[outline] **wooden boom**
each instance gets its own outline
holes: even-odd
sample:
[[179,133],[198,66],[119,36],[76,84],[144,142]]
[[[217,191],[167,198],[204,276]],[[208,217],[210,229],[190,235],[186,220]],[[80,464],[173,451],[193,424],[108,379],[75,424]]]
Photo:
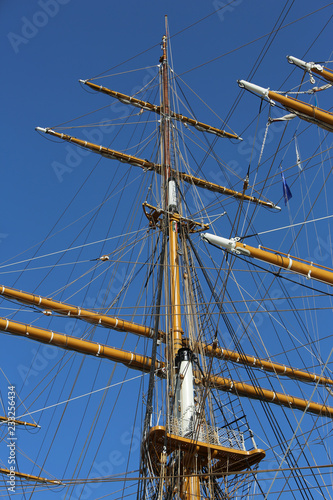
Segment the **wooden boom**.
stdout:
[[[102,344],[80,339],[56,332],[21,323],[15,322],[4,318],[0,318],[0,330],[22,337],[40,342],[58,346],[66,350],[80,352],[80,353],[108,359],[112,361],[119,362],[130,368],[136,369],[147,373],[150,371],[151,363],[150,357],[110,347]],[[248,384],[209,374],[205,375],[197,372],[195,375],[195,383],[202,384],[224,391],[254,399],[260,400],[286,407],[306,411],[310,413],[333,418],[333,408],[299,398],[254,386]],[[165,378],[165,362],[156,361],[155,367],[157,376],[161,378]]]
[[42,477],[24,473],[15,470],[15,472],[12,471],[6,468],[4,468],[0,467],[0,474],[4,474],[8,476],[15,476],[16,478],[25,479],[31,481],[35,481],[52,485],[60,485],[64,484],[61,481],[57,480],[53,480]]
[[312,123],[314,123],[322,128],[331,132],[333,131],[333,113],[321,109],[317,107],[298,100],[294,98],[277,93],[245,81],[243,80],[238,80],[239,86],[267,98],[272,102],[277,101],[289,111],[295,114],[301,118]]
[[[102,86],[100,86],[86,80],[78,80],[82,83],[88,85],[92,89],[96,91],[101,92],[117,99],[124,104],[129,104],[140,108],[146,110],[154,112],[158,114],[162,113],[161,107],[150,103],[127,95],[119,92],[114,91]],[[203,131],[211,133],[219,137],[226,137],[226,138],[242,140],[237,134],[226,132],[225,130],[219,129],[180,114],[170,111],[169,116],[176,120],[190,125],[200,131]]]
[[[21,336],[44,343],[55,345],[64,349],[108,359],[115,362],[120,362],[128,367],[149,373],[151,365],[151,358],[134,353],[114,348],[98,343],[81,339],[74,337],[29,325],[9,320],[5,318],[0,318],[0,330],[16,335]],[[161,369],[163,364],[157,361],[156,364],[156,370]]]
[[[1,295],[7,298],[16,300],[22,303],[32,305],[47,311],[54,311],[59,314],[72,317],[83,320],[96,325],[105,327],[119,331],[123,331],[150,338],[153,338],[153,329],[136,323],[105,315],[91,311],[87,309],[75,306],[38,295],[17,290],[12,288],[6,287],[0,285],[0,295]],[[160,338],[164,335],[160,332]]]
[[333,83],[333,73],[330,69],[323,66],[319,64],[312,62],[306,62],[295,57],[291,56],[287,56],[287,59],[289,63],[294,64],[307,71],[311,74],[312,73],[314,73],[322,77],[327,81]]
[[8,417],[0,416],[0,422],[7,422],[8,425],[12,425],[10,424],[17,425],[21,425],[39,428],[41,427],[38,424],[14,419]]
[[217,376],[211,375],[204,380],[204,383],[219,390],[227,391],[240,396],[244,396],[253,399],[257,399],[271,403],[316,414],[333,418],[333,407],[307,401],[303,399],[294,397],[274,391],[265,389],[261,387],[257,387],[240,382],[235,382],[229,379]]
[[[133,156],[129,155],[92,143],[79,139],[69,135],[57,132],[49,128],[36,127],[36,130],[48,134],[50,134],[63,140],[77,145],[110,159],[118,160],[118,161],[140,167],[145,170],[152,170],[161,175],[163,175],[162,166],[153,162]],[[178,172],[170,168],[170,176],[188,183],[208,190],[254,203],[269,208],[280,210],[281,209],[270,201],[264,201],[252,196],[246,195],[242,193],[196,177],[183,172]]]
[[[68,316],[101,326],[119,331],[127,332],[148,338],[152,338],[154,332],[151,328],[131,322],[98,313],[82,308],[65,303],[57,301],[34,294],[28,293],[7,287],[0,286],[0,294],[12,300],[16,300],[22,303],[36,306],[47,311],[55,311],[61,315]],[[201,349],[205,355],[243,365],[255,367],[273,373],[306,382],[314,382],[323,385],[333,385],[333,380],[329,378],[320,376],[314,373],[310,373],[281,364],[273,362],[242,353],[202,343],[197,344],[200,353]],[[158,339],[165,343],[167,338],[164,331],[158,331]],[[189,343],[187,339],[183,339],[183,347],[188,347]]]
[[208,356],[233,362],[242,365],[258,368],[268,372],[275,373],[276,375],[285,376],[289,378],[305,382],[316,383],[333,386],[333,380],[329,378],[318,375],[314,373],[305,372],[304,370],[296,369],[292,367],[270,361],[234,351],[209,345],[202,344],[203,352]]
[[251,257],[293,272],[304,276],[308,279],[313,279],[325,283],[329,285],[333,285],[333,269],[326,268],[322,266],[315,265],[311,262],[303,261],[295,257],[272,250],[268,249],[262,250],[262,247],[256,248],[241,242],[237,241],[237,239],[229,239],[203,232],[202,237],[203,240],[220,247],[230,252],[248,257]]

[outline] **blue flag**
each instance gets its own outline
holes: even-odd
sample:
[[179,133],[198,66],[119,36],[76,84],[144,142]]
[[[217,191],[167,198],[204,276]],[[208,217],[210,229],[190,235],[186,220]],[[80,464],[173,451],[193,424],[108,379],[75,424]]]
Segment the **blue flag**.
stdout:
[[281,169],[281,174],[283,185],[283,195],[285,203],[286,206],[287,204],[287,202],[292,198],[292,194],[283,174],[282,167],[280,167]]

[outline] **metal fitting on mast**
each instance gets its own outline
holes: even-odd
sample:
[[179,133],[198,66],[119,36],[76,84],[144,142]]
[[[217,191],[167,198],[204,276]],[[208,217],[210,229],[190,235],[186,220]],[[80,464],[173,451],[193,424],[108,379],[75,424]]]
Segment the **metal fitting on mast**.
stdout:
[[249,91],[257,94],[264,98],[265,98],[269,101],[271,105],[275,106],[275,102],[271,99],[270,100],[269,93],[270,89],[268,88],[264,88],[255,84],[253,84],[244,80],[237,80],[237,82],[240,88],[243,88]]
[[323,72],[323,66],[319,64],[312,62],[306,62],[293,56],[286,56],[288,61],[290,64],[294,64],[297,66],[310,72],[312,69],[316,69],[321,72],[322,70]]
[[177,195],[177,187],[175,179],[171,177],[168,182],[168,211],[174,213],[178,213],[179,212],[178,208]]
[[184,347],[186,348],[180,348],[176,356],[176,364],[178,372],[177,395],[178,405],[179,403],[178,412],[178,418],[180,419],[180,423],[183,436],[191,436],[194,430],[195,410],[195,406],[193,384],[193,353],[190,348]]
[[193,357],[193,353],[191,349],[187,347],[185,347],[179,349],[175,360],[178,371],[180,367],[180,366],[183,361],[187,362],[192,361]]

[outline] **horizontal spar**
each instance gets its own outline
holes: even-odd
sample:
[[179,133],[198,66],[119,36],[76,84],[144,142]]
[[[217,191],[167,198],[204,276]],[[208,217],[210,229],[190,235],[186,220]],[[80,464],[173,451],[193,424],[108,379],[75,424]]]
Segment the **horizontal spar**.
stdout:
[[[0,285],[0,295],[1,295],[12,300],[16,300],[22,303],[32,305],[41,309],[44,309],[46,313],[53,311],[59,314],[76,318],[90,323],[119,331],[123,331],[151,338],[153,337],[153,329],[133,322],[94,312],[87,309],[75,306],[62,302],[57,301],[35,294],[25,292]],[[162,332],[159,332],[159,339],[163,336]]]
[[[64,141],[72,143],[96,153],[104,157],[139,167],[146,171],[153,171],[161,175],[163,172],[162,165],[130,155],[125,154],[93,143],[76,138],[67,134],[59,133],[49,128],[45,128],[37,127],[35,130],[52,135]],[[170,174],[177,179],[202,188],[221,194],[257,204],[268,208],[272,208],[277,210],[281,210],[280,207],[269,201],[265,201],[252,196],[246,195],[242,193],[191,175],[184,172],[178,172],[171,168]]]
[[[78,80],[82,83],[94,90],[105,94],[117,99],[124,104],[132,105],[139,108],[157,113],[162,115],[162,111],[161,107],[125,94],[95,84],[86,80]],[[226,138],[242,140],[238,135],[226,131],[209,125],[199,121],[171,111],[170,113],[170,117],[176,120],[190,125],[200,131],[211,133],[219,137],[226,137]]]
[[277,210],[281,210],[281,208],[273,203],[269,201],[265,201],[255,197],[224,187],[196,177],[186,173],[182,172],[177,173],[173,170],[173,174],[177,176],[182,180],[186,182],[211,191],[222,194],[254,203],[267,208],[272,208]]
[[331,83],[333,83],[333,73],[330,69],[325,67],[320,64],[312,62],[306,62],[297,58],[293,56],[287,56],[287,59],[289,63],[294,64],[298,66],[311,74],[312,73],[314,73],[322,77],[327,81]]
[[7,423],[7,426],[14,425],[20,425],[33,427],[40,428],[40,427],[38,424],[14,419],[10,417],[8,417],[0,416],[0,422]]
[[53,480],[42,477],[24,473],[20,472],[16,470],[14,472],[6,468],[4,468],[0,467],[0,474],[3,474],[9,476],[13,476],[17,478],[29,480],[27,481],[34,481],[48,484],[53,485],[60,485],[64,484],[61,481],[57,480]]
[[211,234],[207,233],[203,233],[201,237],[205,241],[222,248],[229,252],[242,255],[247,257],[251,257],[256,259],[276,266],[304,276],[308,279],[313,279],[325,283],[329,285],[333,285],[333,270],[316,265],[311,262],[302,261],[295,257],[273,250],[269,251],[253,247],[244,243],[239,242],[237,238],[229,239]]
[[240,365],[244,365],[259,369],[279,375],[288,377],[289,378],[310,383],[318,383],[322,385],[333,385],[333,380],[329,378],[318,375],[314,373],[308,372],[278,363],[273,362],[245,354],[230,350],[209,345],[202,344],[203,352],[208,356],[233,362]]
[[[107,359],[115,362],[119,362],[130,368],[136,369],[147,373],[150,371],[151,363],[151,358],[146,356],[110,347],[102,344],[80,339],[56,332],[21,323],[15,322],[4,318],[0,318],[0,330],[6,332],[43,343],[47,343],[70,351],[74,351],[85,354]],[[155,370],[161,370],[165,364],[156,361]]]
[[[130,368],[136,369],[147,373],[150,371],[151,363],[150,357],[109,347],[104,345],[39,328],[29,325],[8,320],[4,318],[0,318],[0,330],[15,335],[44,343],[48,343],[64,349],[111,360],[115,362],[119,362]],[[196,382],[206,384],[219,390],[230,392],[240,396],[248,397],[276,404],[290,408],[294,408],[323,416],[333,417],[333,408],[308,401],[261,388],[257,388],[251,385],[212,375],[203,375],[201,380],[201,373],[196,373]],[[165,378],[165,372],[166,368],[165,363],[156,361],[155,367],[157,376],[161,378]]]
[[243,80],[239,80],[238,83],[240,87],[265,97],[273,103],[275,101],[280,103],[287,110],[296,114],[300,118],[315,124],[326,130],[333,132],[333,113],[330,112],[296,99],[273,91],[267,88],[263,88],[259,86]]
[[259,387],[255,387],[249,384],[233,381],[219,376],[209,375],[204,381],[204,383],[219,390],[230,392],[236,395],[259,400],[289,408],[308,412],[309,413],[327,417],[333,418],[333,407],[311,402],[303,399]]
[[[10,299],[19,301],[19,302],[36,306],[47,311],[54,311],[61,315],[68,316],[101,326],[108,328],[149,338],[153,338],[153,330],[149,327],[98,313],[82,308],[29,293],[6,287],[0,285],[0,294]],[[281,364],[272,362],[251,356],[247,354],[211,346],[203,343],[198,344],[199,351],[202,349],[205,355],[241,364],[258,368],[294,379],[307,382],[318,382],[323,385],[333,385],[333,380],[328,378],[319,376],[314,373],[310,373]],[[166,336],[165,332],[159,330],[158,335],[158,339],[165,342]],[[183,339],[183,343],[184,347],[189,345],[187,339]]]

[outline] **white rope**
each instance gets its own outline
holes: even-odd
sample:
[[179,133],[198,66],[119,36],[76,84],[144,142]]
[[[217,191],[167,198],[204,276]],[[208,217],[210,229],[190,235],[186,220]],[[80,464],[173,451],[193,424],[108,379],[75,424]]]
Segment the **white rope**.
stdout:
[[[255,184],[256,186],[256,181],[263,153],[267,136],[270,123],[269,120],[266,125],[265,133],[264,136],[260,153],[258,161],[257,168],[255,172],[255,176],[252,185],[251,192],[251,196],[253,196],[254,188]],[[244,230],[245,224],[248,218],[248,214],[250,207],[250,203],[247,204],[247,205],[242,227],[241,232],[245,231]],[[252,151],[253,153],[253,149],[252,147]],[[251,156],[252,158],[252,154],[251,152]]]
[[[82,128],[86,129],[87,128],[94,128],[97,126],[100,128],[104,127],[108,127],[111,125],[115,127],[117,126],[132,125],[146,125],[146,123],[155,123],[155,120],[148,120],[144,122],[140,121],[141,120],[130,122],[113,123],[114,120],[117,120],[117,117],[116,119],[104,121],[103,123],[94,123],[86,125],[75,126],[67,127],[61,127],[61,130],[69,130]],[[132,114],[127,116],[118,118],[119,119],[128,118],[139,115],[139,113],[135,113],[137,114]],[[60,127],[58,127],[59,131]]]
[[[290,450],[293,442],[301,425],[303,419],[307,412],[307,407],[303,412],[302,416],[299,421],[296,429],[283,456],[278,469],[265,496],[265,500],[267,499],[275,481],[276,480],[278,475],[282,468],[282,466]],[[333,353],[333,349],[332,349],[328,357],[324,366],[323,367],[321,372],[320,377],[322,377],[331,357]],[[308,401],[309,404],[312,400],[314,395],[318,388],[319,383],[319,379],[316,384]]]
[[88,79],[88,81],[93,81],[93,80],[105,78],[110,77],[117,76],[125,74],[134,72],[139,71],[145,70],[158,67],[157,65],[151,65],[153,66],[149,66],[135,69],[117,73],[100,76]]
[[31,412],[28,412],[17,418],[20,419],[26,416],[27,416],[58,406],[81,398],[86,397],[104,390],[115,387],[116,386],[121,385],[127,382],[131,382],[148,374],[141,374],[141,375],[110,385],[104,387],[72,398],[48,406]]
[[61,253],[79,249],[89,246],[112,240],[113,239],[139,233],[143,231],[147,231],[147,227],[142,229],[123,234],[114,236],[100,240],[99,240],[92,242],[61,250],[40,256],[35,257],[27,259],[13,263],[1,266],[0,265],[0,269],[27,262],[47,257]]
[[33,268],[25,268],[7,271],[4,271],[0,272],[1,275],[15,273],[21,272],[36,271],[34,270],[48,269],[65,266],[71,265],[75,265],[84,263],[91,262],[91,259],[86,259],[86,260],[70,262],[68,263],[62,263],[49,265],[45,266],[41,266]]
[[286,226],[269,230],[262,232],[256,233],[256,235],[260,235],[277,231],[284,229],[290,228],[310,223],[315,222],[333,217],[333,215],[329,215],[320,218],[309,220],[311,221],[304,221],[299,223],[293,224]]
[[263,154],[264,149],[267,136],[268,132],[268,127],[269,129],[270,122],[268,121],[266,125],[265,135],[264,136],[262,145],[258,162],[258,167],[259,167],[261,163],[261,159]]

